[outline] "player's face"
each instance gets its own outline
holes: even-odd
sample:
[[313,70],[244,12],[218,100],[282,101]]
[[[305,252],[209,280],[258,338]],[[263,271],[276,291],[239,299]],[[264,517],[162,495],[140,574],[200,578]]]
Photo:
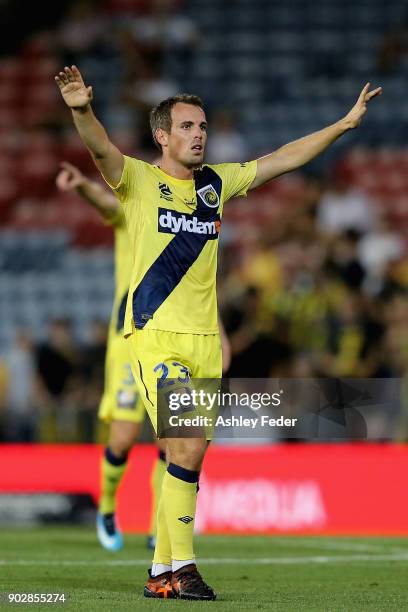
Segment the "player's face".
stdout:
[[204,111],[199,107],[183,103],[177,103],[172,109],[172,127],[167,139],[168,153],[170,157],[188,167],[198,167],[203,163],[205,148],[207,137],[207,123]]

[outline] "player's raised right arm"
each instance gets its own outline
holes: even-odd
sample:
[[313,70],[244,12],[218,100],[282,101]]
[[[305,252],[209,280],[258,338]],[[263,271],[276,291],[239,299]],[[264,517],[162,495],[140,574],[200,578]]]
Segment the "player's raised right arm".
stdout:
[[55,78],[65,102],[72,112],[75,125],[82,140],[90,152],[96,165],[109,184],[114,186],[119,183],[124,165],[124,157],[117,147],[110,141],[105,129],[95,116],[91,107],[91,103],[93,96],[91,86],[86,86],[80,72],[76,66],[66,67]]
[[108,188],[104,188],[84,175],[77,167],[63,160],[60,165],[61,168],[56,178],[56,184],[61,191],[69,191],[75,189],[79,195],[96,209],[103,218],[109,222],[113,222],[117,215],[120,207],[119,201]]

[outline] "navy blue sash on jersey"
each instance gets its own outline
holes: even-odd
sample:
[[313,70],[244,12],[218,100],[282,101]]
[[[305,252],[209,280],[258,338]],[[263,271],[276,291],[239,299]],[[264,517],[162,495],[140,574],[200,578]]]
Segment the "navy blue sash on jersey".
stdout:
[[[219,225],[216,233],[200,233],[193,231],[179,231],[165,248],[147,271],[134,292],[132,298],[133,318],[136,328],[142,329],[183,278],[186,273],[199,256],[208,240],[218,238]],[[208,224],[220,221],[219,208],[221,199],[222,181],[219,175],[209,167],[205,166],[201,170],[194,171],[194,177],[197,207],[193,214],[181,213],[171,210],[176,221],[182,217],[193,224]],[[209,197],[207,202],[199,195],[200,189],[202,195],[206,193]],[[157,231],[166,231],[159,227]]]
[[128,291],[127,291],[122,298],[121,302],[120,303],[117,316],[116,327],[116,331],[118,332],[123,329],[124,325],[125,316],[127,300],[128,296]]

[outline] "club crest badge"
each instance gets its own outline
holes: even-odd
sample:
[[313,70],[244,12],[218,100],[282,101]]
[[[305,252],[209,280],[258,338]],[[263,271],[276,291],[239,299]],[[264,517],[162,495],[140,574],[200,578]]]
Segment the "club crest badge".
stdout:
[[206,206],[213,208],[217,208],[219,205],[219,197],[216,191],[213,186],[210,184],[198,190],[197,193]]

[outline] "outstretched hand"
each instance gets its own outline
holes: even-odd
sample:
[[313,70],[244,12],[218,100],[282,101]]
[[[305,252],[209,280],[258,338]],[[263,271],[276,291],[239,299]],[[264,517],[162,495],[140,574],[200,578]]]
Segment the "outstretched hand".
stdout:
[[87,107],[86,106],[92,102],[93,95],[91,86],[86,86],[79,70],[76,66],[72,65],[71,68],[67,67],[56,76],[55,75],[55,80],[59,87],[63,98],[68,107],[75,109]]
[[85,178],[84,176],[78,168],[67,162],[61,162],[60,166],[61,168],[56,178],[56,183],[58,187],[61,191],[69,191],[83,185]]
[[370,84],[371,83],[367,83],[362,90],[356,103],[353,107],[345,117],[344,119],[349,129],[353,129],[357,127],[361,122],[363,116],[367,110],[367,103],[373,98],[379,95],[383,92],[381,87],[377,87],[377,88],[369,92]]

